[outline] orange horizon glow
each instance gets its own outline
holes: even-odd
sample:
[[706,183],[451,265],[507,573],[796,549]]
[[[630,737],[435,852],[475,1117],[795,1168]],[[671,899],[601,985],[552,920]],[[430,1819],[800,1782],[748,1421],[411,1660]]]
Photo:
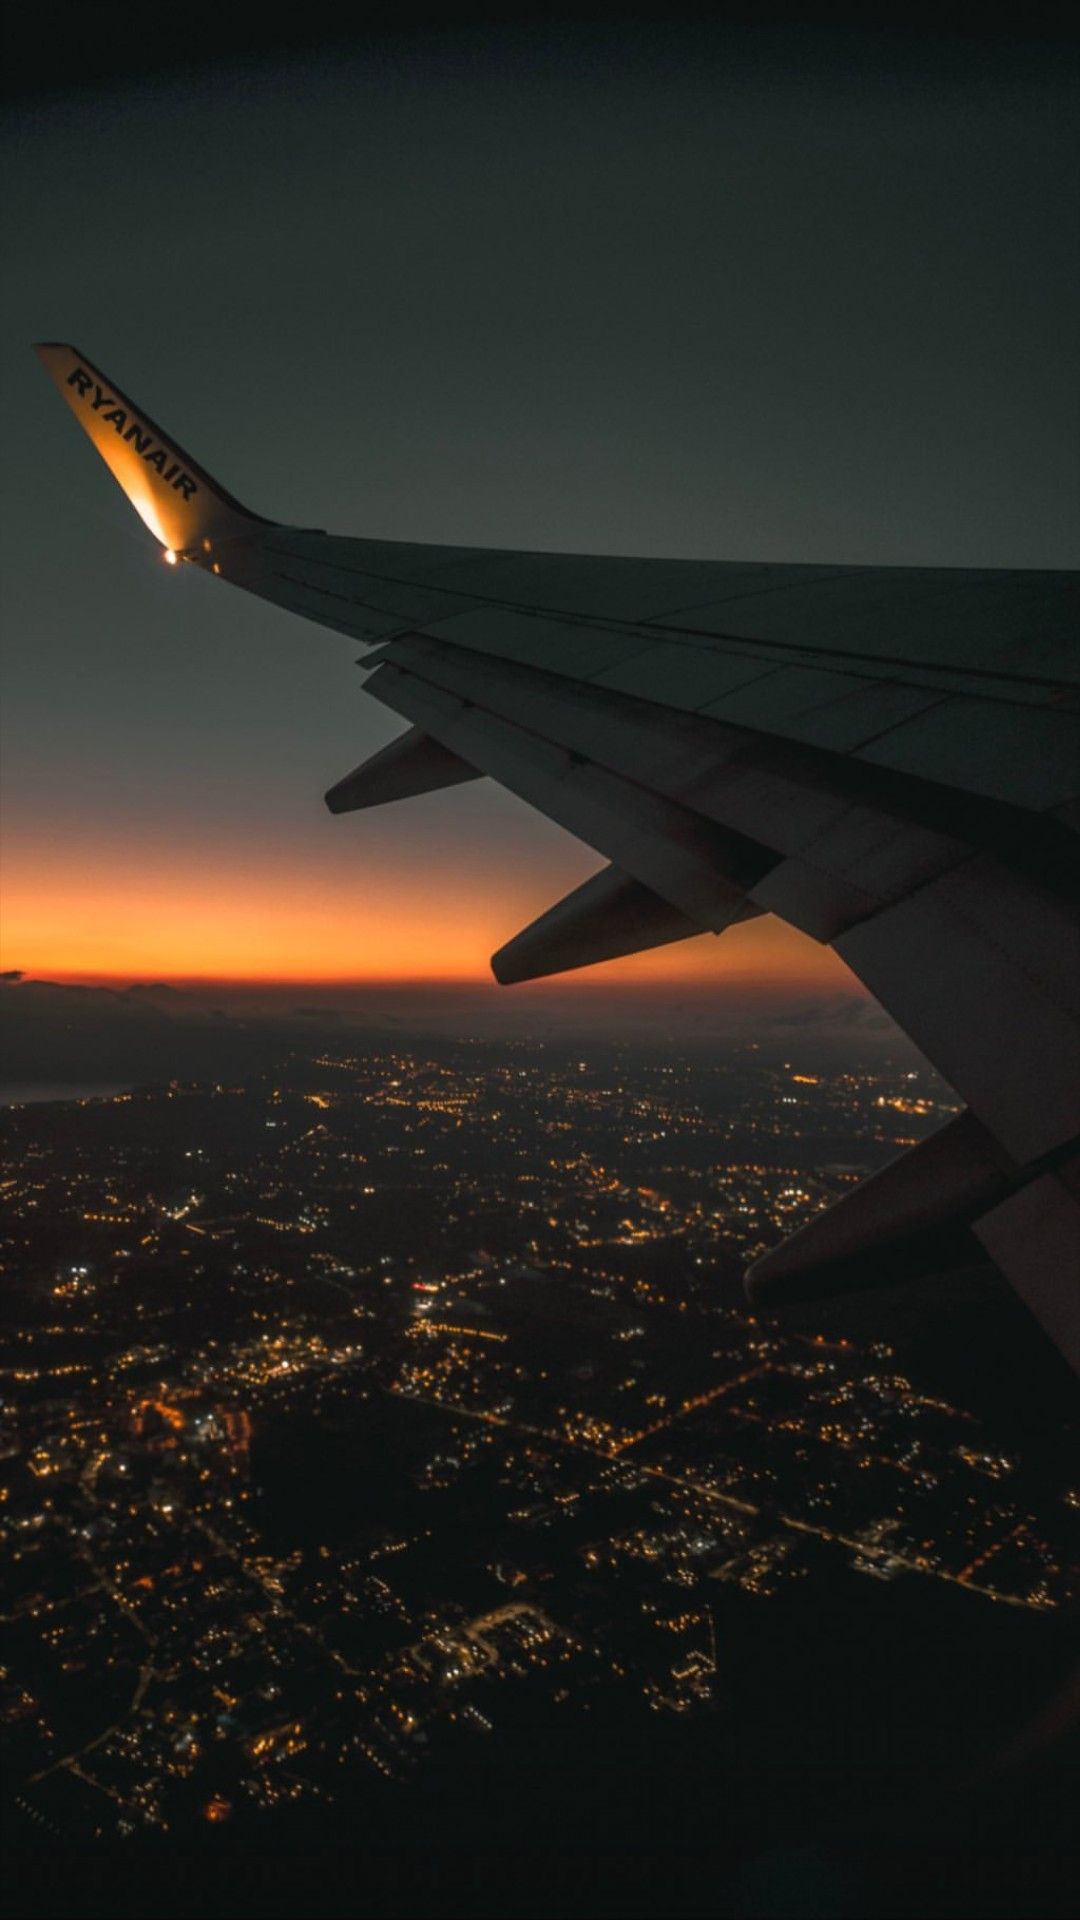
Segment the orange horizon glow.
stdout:
[[[489,956],[552,902],[549,882],[503,863],[462,875],[398,865],[353,876],[350,884],[285,858],[275,873],[265,845],[248,861],[221,849],[213,867],[189,852],[165,866],[141,847],[121,865],[110,851],[80,856],[52,846],[41,863],[25,857],[5,863],[0,968],[66,984],[111,984],[155,981],[180,986],[424,987],[492,985]],[[861,989],[834,953],[769,916],[710,935],[555,977],[549,986],[626,988],[724,986],[832,994]]]
[[3,958],[0,968],[27,980],[48,981],[59,985],[121,988],[136,984],[169,986],[178,990],[326,990],[431,991],[437,989],[492,988],[502,996],[543,988],[555,993],[563,988],[602,988],[605,992],[726,989],[770,995],[792,993],[830,998],[845,992],[863,995],[866,990],[827,949],[815,967],[815,954],[785,953],[784,927],[763,952],[721,958],[718,948],[706,948],[701,958],[688,953],[682,966],[672,964],[673,954],[660,951],[594,965],[509,987],[497,985],[485,955],[474,955],[471,965],[450,971],[349,972],[339,969],[287,971],[269,964],[256,970],[248,957],[234,969],[180,969],[175,966],[124,964],[108,969],[79,967],[42,957]]

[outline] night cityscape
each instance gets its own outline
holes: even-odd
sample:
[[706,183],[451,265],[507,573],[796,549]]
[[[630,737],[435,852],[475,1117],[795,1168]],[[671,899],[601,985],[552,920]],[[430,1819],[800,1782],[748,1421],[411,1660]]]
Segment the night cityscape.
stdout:
[[1073,1920],[1080,1911],[1080,788],[1078,38],[1065,13],[577,4],[86,7],[8,8],[0,95],[4,233],[0,989],[0,1888],[17,1920]]
[[[1065,1674],[1080,1576],[1080,1451],[1057,1417],[1070,1392],[1057,1356],[1009,1302],[1014,1399],[996,1402],[976,1364],[879,1306],[839,1301],[782,1321],[752,1313],[738,1279],[745,1261],[949,1115],[953,1102],[934,1076],[896,1064],[811,1073],[744,1043],[692,1060],[640,1045],[436,1041],[366,1045],[344,1040],[233,1084],[183,1084],[6,1110],[4,1132],[3,1519],[6,1567],[3,1719],[7,1820],[22,1857],[241,1859],[245,1850],[399,1845],[419,1820],[433,1849],[584,1845],[610,1817],[612,1846],[711,1848],[734,1874],[742,1856],[824,1833],[873,1821],[879,1800],[914,1806],[954,1768],[968,1773]],[[600,1770],[611,1787],[585,1808],[577,1790]],[[995,1692],[962,1724],[990,1661]]]

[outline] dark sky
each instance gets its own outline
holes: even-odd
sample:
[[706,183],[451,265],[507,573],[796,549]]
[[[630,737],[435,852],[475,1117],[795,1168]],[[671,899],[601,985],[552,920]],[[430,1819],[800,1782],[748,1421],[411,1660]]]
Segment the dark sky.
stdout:
[[[382,813],[331,820],[322,791],[398,728],[363,692],[349,642],[195,574],[170,574],[28,353],[34,338],[72,339],[241,499],[271,516],[347,532],[434,541],[715,558],[1027,566],[1075,565],[1079,517],[1077,71],[1063,44],[737,26],[537,23],[364,34],[330,48],[269,46],[255,64],[226,33],[222,62],[156,72],[154,46],[115,63],[80,49],[104,12],[48,14],[67,51],[41,92],[42,39],[7,112],[3,297],[6,964],[54,974],[482,974],[490,951],[599,861],[486,781]],[[756,926],[730,935],[730,962],[838,979],[807,941]],[[714,965],[712,941],[674,950],[680,967]]]

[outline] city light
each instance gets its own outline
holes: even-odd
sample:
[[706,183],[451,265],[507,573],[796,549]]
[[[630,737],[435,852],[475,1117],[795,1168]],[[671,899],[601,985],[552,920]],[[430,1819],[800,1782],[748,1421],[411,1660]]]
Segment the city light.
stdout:
[[480,1740],[498,1750],[505,1726],[725,1715],[741,1656],[741,1607],[800,1606],[807,1635],[822,1605],[918,1581],[928,1606],[960,1597],[1009,1621],[1053,1619],[1080,1591],[1067,1525],[1080,1501],[1073,1477],[1036,1498],[1021,1448],[881,1336],[851,1333],[839,1308],[789,1324],[749,1311],[735,1281],[743,1262],[843,1194],[916,1123],[928,1131],[954,1108],[944,1087],[887,1065],[812,1075],[729,1051],[710,1063],[609,1047],[557,1057],[543,1044],[342,1042],[232,1083],[173,1083],[60,1106],[14,1105],[6,1114],[3,1265],[15,1312],[2,1357],[11,1414],[0,1438],[0,1512],[9,1552],[15,1659],[7,1716],[21,1730],[20,1803],[76,1844],[274,1820],[285,1807],[347,1826],[366,1778],[401,1796]]

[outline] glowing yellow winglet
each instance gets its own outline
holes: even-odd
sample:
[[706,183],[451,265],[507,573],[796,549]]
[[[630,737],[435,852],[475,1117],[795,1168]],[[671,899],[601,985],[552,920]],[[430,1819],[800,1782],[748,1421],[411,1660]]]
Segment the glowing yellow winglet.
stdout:
[[63,343],[41,343],[34,348],[49,376],[148,529],[165,550],[166,563],[174,565],[179,554],[200,546],[208,552],[213,542],[247,536],[270,523],[244,509],[74,347]]

